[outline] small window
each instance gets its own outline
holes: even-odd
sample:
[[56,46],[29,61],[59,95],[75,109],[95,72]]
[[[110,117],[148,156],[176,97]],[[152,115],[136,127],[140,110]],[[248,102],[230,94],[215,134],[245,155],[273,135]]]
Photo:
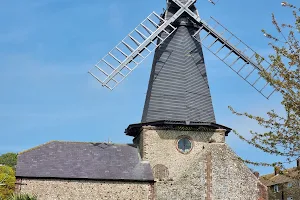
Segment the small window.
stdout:
[[273,188],[274,192],[279,192],[279,188],[278,185],[274,185]]
[[287,185],[288,188],[291,188],[292,187],[292,183],[290,181]]
[[287,200],[293,200],[293,197],[288,197]]
[[192,142],[190,138],[186,137],[181,137],[183,138],[178,139],[177,146],[177,148],[180,152],[185,154],[189,153],[192,149]]

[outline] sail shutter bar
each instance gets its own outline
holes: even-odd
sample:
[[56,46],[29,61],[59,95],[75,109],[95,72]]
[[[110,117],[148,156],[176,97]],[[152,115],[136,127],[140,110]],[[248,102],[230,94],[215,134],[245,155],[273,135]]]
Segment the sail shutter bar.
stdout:
[[[171,0],[174,2],[193,18],[197,22],[200,27],[197,33],[195,33],[194,38],[221,60],[253,87],[261,94],[268,99],[276,90],[273,86],[268,83],[265,79],[262,80],[261,72],[266,72],[270,73],[273,77],[277,75],[278,72],[272,72],[270,69],[270,63],[263,58],[254,51],[223,26],[213,18],[211,19],[216,23],[216,27],[222,27],[223,31],[220,31],[221,35],[215,30],[214,26],[210,26],[204,21],[196,14],[192,12],[189,8],[189,2],[191,1],[195,2],[195,0],[190,0],[185,6],[178,0]],[[217,39],[217,41],[212,41],[214,42],[209,44],[204,44],[203,40],[199,40],[198,34],[204,32],[213,38],[213,40]],[[234,55],[240,57],[234,62],[231,67],[228,61],[228,57],[230,58]],[[229,54],[225,58],[221,58],[220,52],[225,49],[230,50]],[[237,61],[241,61],[245,64],[241,69],[237,71],[233,66],[241,64]],[[237,46],[242,46],[246,47],[247,53],[239,51]],[[216,53],[213,47],[214,47],[217,42],[222,45]],[[233,39],[237,39],[238,43],[234,46],[229,40]],[[257,57],[263,61],[261,63],[257,63]],[[229,37],[224,37],[222,36],[226,33],[229,34]],[[251,57],[255,57],[255,59],[250,59]],[[207,37],[205,35],[204,41]],[[246,69],[252,67],[250,70]],[[255,76],[254,81],[252,80]]]
[[[95,65],[95,67],[90,70],[89,73],[104,86],[112,90],[125,78],[146,58],[163,42],[178,28],[176,28],[170,24],[176,20],[173,18],[167,21],[154,12],[153,12],[140,24],[130,33],[115,47]],[[164,32],[164,38],[158,37]],[[99,74],[100,71],[100,76],[95,74]],[[150,48],[151,44],[153,48]]]
[[[153,12],[140,24],[128,35],[111,51],[88,72],[99,81],[104,86],[112,90],[125,78],[147,57],[169,37],[177,28],[171,25],[173,22],[179,18],[182,14],[188,10],[190,6],[194,4],[197,0],[188,0],[184,5],[177,0],[171,0],[176,3],[181,5],[179,9],[170,19],[166,20],[159,15],[157,13]],[[115,61],[114,57],[122,62],[120,63],[110,63],[111,58]],[[124,59],[120,59],[114,52],[122,54],[123,58]],[[106,62],[110,64],[107,72],[107,66]],[[98,76],[93,73],[101,72]],[[118,83],[112,84],[116,79]],[[199,15],[196,15],[197,18],[200,19]],[[164,32],[163,38],[161,37]],[[100,68],[102,70],[97,70]],[[124,75],[125,77],[121,76]],[[111,55],[115,56],[113,57]]]
[[[248,46],[223,26],[219,22],[212,18],[212,19],[216,25],[221,27],[223,31],[222,34],[218,34],[218,32],[201,19],[199,23],[200,27],[196,33],[194,34],[194,38],[217,57],[222,61],[246,81],[267,99],[274,93],[275,89],[268,83],[263,79],[264,83],[263,84],[259,83],[262,82],[262,76],[259,74],[263,71],[269,72],[270,67],[270,63],[264,59]],[[238,47],[239,45],[244,47],[246,49],[244,51],[240,51]],[[230,40],[237,40],[237,44],[233,45]],[[199,33],[201,38],[202,32],[203,34],[204,38],[199,40]],[[214,41],[209,43],[205,41],[211,40]],[[251,70],[246,68],[251,65]],[[259,62],[257,59],[258,56],[261,60]],[[225,58],[224,55],[225,51],[226,53]],[[243,67],[237,67],[237,65],[241,66]]]

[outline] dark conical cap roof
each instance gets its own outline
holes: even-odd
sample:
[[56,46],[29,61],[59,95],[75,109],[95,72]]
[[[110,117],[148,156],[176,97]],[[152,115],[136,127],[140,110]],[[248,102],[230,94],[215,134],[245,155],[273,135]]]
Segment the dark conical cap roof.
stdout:
[[[152,69],[143,114],[142,123],[161,120],[184,121],[190,121],[215,122],[215,118],[212,103],[207,77],[201,45],[192,37],[195,32],[195,27],[188,24],[189,19],[183,16],[176,24],[178,28],[155,52]],[[169,18],[175,11],[176,13],[175,7],[169,7],[169,9],[166,13],[166,18]]]

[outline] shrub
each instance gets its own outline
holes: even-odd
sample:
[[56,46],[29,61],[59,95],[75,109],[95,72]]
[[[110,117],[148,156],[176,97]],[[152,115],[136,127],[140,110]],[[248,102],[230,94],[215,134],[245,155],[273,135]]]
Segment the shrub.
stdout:
[[35,195],[23,194],[14,194],[7,199],[9,200],[37,200],[37,197]]

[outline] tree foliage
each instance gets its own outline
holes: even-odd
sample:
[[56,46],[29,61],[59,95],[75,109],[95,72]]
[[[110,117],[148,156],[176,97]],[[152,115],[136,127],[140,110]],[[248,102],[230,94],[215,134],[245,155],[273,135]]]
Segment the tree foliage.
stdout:
[[[280,114],[274,110],[272,110],[267,113],[267,117],[257,116],[247,113],[241,113],[236,111],[231,107],[229,107],[234,114],[254,120],[267,131],[263,132],[259,132],[251,131],[251,138],[247,139],[242,135],[234,131],[242,140],[267,153],[284,157],[287,162],[292,162],[296,159],[300,158],[300,85],[300,46],[299,42],[300,24],[299,8],[286,2],[282,2],[283,9],[290,9],[294,20],[290,23],[279,23],[273,13],[272,16],[272,22],[276,30],[276,34],[270,34],[267,30],[262,30],[263,34],[270,40],[269,46],[273,49],[273,53],[269,55],[269,59],[271,62],[271,72],[261,72],[261,74],[280,94],[281,92],[282,99],[281,103],[286,112],[284,115]],[[256,165],[283,165],[280,162],[266,163],[247,161],[246,162]]]
[[16,179],[15,177],[15,173],[13,169],[14,168],[8,167],[10,166],[6,166],[2,165],[4,166],[0,166],[0,199],[6,199],[14,193]]
[[9,200],[37,200],[37,197],[33,195],[25,194],[14,194],[7,199]]
[[7,153],[0,156],[0,164],[12,167],[13,169],[16,166],[17,162],[17,154],[15,153]]

